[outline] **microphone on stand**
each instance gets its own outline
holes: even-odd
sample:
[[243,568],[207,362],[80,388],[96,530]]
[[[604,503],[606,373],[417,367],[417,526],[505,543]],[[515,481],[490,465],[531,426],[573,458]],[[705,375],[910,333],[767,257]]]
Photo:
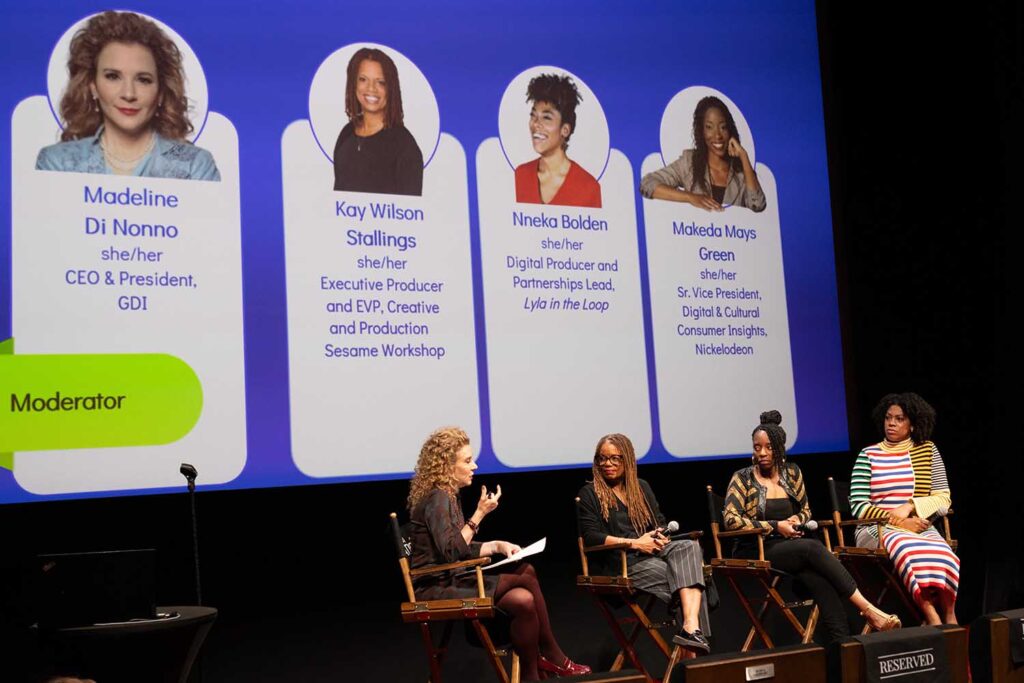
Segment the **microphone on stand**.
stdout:
[[195,481],[198,475],[196,468],[192,465],[187,463],[182,463],[179,470],[182,475],[186,477],[187,481],[188,489],[190,493],[194,492],[195,486]]
[[[195,571],[195,579],[196,601],[197,606],[202,606],[198,541],[198,534],[195,491],[195,482],[198,476],[198,471],[194,466],[188,463],[181,463],[179,471],[186,479],[189,493],[191,512],[193,548],[193,555]],[[203,682],[204,653],[201,651],[198,657],[198,662],[196,678],[199,683]]]
[[202,602],[199,559],[197,523],[195,493],[195,482],[198,475],[197,469],[193,465],[186,463],[182,463],[179,470],[182,475],[186,477],[190,500],[191,508],[192,533],[193,539],[193,556],[195,568],[195,582],[197,605],[201,606]]

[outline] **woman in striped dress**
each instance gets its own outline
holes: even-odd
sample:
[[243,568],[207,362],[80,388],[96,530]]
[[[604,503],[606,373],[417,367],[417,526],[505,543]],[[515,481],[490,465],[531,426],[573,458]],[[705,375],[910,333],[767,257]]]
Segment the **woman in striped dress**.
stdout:
[[[932,527],[932,521],[948,512],[951,499],[944,465],[938,449],[929,439],[935,423],[935,410],[916,393],[886,395],[872,413],[884,436],[883,441],[860,451],[852,475],[850,500],[853,513],[857,518],[886,520],[881,542],[912,597],[921,610],[928,624],[956,624],[955,606],[959,577],[959,560],[941,535]],[[877,525],[864,525],[857,530],[858,546],[876,548],[879,544]]]

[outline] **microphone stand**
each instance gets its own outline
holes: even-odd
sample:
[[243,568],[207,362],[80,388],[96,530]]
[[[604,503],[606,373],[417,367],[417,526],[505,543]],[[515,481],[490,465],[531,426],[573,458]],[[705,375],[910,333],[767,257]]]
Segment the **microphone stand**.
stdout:
[[198,473],[195,467],[186,463],[181,463],[180,472],[186,477],[190,500],[192,529],[193,551],[193,555],[195,570],[195,586],[197,605],[202,606],[202,601],[198,541],[198,535],[195,490],[195,483]]
[[[202,607],[202,601],[198,544],[198,534],[195,493],[195,483],[198,473],[193,465],[183,462],[180,467],[180,473],[186,478],[190,501],[192,529],[193,555],[195,570],[195,585],[197,605]],[[194,665],[196,667],[195,678],[199,683],[203,682],[203,668],[204,654],[201,650]]]

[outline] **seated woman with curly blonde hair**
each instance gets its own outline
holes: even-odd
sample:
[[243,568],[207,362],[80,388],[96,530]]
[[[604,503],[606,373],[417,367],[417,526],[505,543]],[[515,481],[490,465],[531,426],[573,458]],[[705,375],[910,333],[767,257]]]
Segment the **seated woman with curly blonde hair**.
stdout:
[[[412,567],[449,563],[482,556],[515,554],[521,547],[506,541],[494,540],[481,543],[474,540],[485,517],[497,508],[501,495],[500,485],[493,493],[482,486],[476,509],[468,521],[463,516],[459,490],[471,484],[476,465],[467,433],[458,427],[446,427],[433,432],[423,445],[410,486],[408,505],[411,515]],[[485,591],[494,598],[495,604],[511,617],[511,643],[521,659],[523,680],[539,680],[541,672],[563,676],[589,674],[590,667],[572,662],[560,648],[551,629],[545,600],[532,565],[520,563],[513,573],[485,577]],[[427,599],[437,599],[476,596],[477,590],[474,578],[422,576],[415,579],[417,595]]]

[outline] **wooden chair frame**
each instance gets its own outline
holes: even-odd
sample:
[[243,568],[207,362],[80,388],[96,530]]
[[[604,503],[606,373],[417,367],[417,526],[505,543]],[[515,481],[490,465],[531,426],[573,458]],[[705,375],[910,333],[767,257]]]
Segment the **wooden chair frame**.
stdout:
[[[890,592],[894,593],[916,621],[923,621],[923,614],[910,595],[895,569],[880,541],[877,548],[866,548],[846,544],[844,528],[875,525],[880,540],[886,524],[885,520],[871,519],[842,519],[837,483],[833,477],[828,477],[827,482],[832,510],[832,525],[835,529],[837,543],[833,550],[834,554],[853,576],[857,584],[865,594],[872,593],[867,597],[874,604],[880,606]],[[942,519],[944,538],[955,553],[957,548],[957,541],[952,539],[948,515],[952,513],[951,509]],[[883,577],[882,585],[875,590],[866,588],[878,583],[866,579],[865,567],[874,567]],[[863,634],[870,632],[870,625],[866,622],[861,632]]]
[[[716,497],[710,485],[706,488],[710,523],[716,556],[710,560],[712,570],[726,579],[751,623],[751,627],[741,649],[744,653],[752,649],[755,635],[770,649],[776,646],[762,622],[769,607],[775,606],[805,644],[812,642],[819,616],[819,607],[810,600],[787,602],[778,591],[778,584],[785,574],[772,569],[771,562],[764,559],[764,538],[771,533],[769,529],[745,529],[733,531],[721,531],[719,519],[723,516],[716,501]],[[759,553],[757,559],[723,558],[721,544],[722,538],[737,538],[746,536],[755,537]],[[763,597],[750,597],[741,589],[740,580],[750,580],[756,582],[763,591]],[[805,623],[794,615],[794,608],[812,607]],[[826,532],[824,538],[826,546],[831,552],[830,540]],[[819,522],[819,526],[831,526],[831,521]],[[751,603],[760,603],[756,612]]]
[[[390,522],[401,572],[408,599],[401,604],[401,614],[403,622],[419,624],[422,638],[428,657],[431,683],[442,683],[441,669],[455,621],[468,621],[474,630],[498,678],[501,683],[520,683],[520,663],[518,655],[509,647],[504,649],[497,648],[482,620],[494,618],[496,610],[493,599],[485,594],[482,567],[490,563],[490,557],[485,557],[438,565],[410,568],[408,550],[396,515],[393,511],[390,515]],[[460,571],[475,570],[478,593],[476,597],[448,599],[422,600],[417,599],[412,581],[414,577]],[[444,622],[440,642],[435,642],[430,626],[433,622]],[[510,671],[506,669],[502,657],[511,655]]]
[[[655,622],[646,614],[657,600],[656,596],[636,588],[629,577],[627,555],[629,543],[623,543],[595,546],[585,546],[580,532],[577,541],[582,573],[577,575],[576,586],[588,592],[611,629],[620,649],[609,671],[618,673],[627,661],[649,681],[669,680],[672,670],[680,660],[695,657],[694,653],[679,645],[668,643],[659,630],[675,625],[671,622]],[[642,633],[646,633],[667,661],[667,667],[661,679],[653,677],[642,664],[635,646],[636,641]],[[613,575],[591,575],[588,556],[595,553],[618,552],[618,572]],[[620,618],[615,614],[608,599],[618,599],[628,608],[630,616]],[[702,532],[694,531],[684,534],[675,534],[673,538],[689,538],[695,541],[703,536]],[[580,499],[576,497],[577,521]],[[628,624],[628,632],[623,628]]]

